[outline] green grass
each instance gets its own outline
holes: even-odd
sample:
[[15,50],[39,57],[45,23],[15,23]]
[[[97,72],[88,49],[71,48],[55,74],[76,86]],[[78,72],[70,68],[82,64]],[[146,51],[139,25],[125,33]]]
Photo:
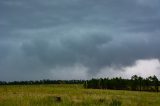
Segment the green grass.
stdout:
[[[113,90],[109,90],[89,89],[84,89],[82,85],[68,85],[63,84],[61,85],[10,85],[0,86],[0,106],[160,106],[160,93],[152,92],[141,92],[133,91]],[[56,98],[58,97],[62,98],[59,102]]]

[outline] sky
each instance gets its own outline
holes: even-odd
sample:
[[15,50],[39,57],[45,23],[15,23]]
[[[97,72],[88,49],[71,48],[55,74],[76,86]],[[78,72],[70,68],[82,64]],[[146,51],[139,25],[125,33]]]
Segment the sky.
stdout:
[[155,75],[160,78],[160,10],[160,0],[0,0],[0,80],[6,81],[21,80],[35,80],[46,79],[61,80],[84,79],[89,79],[95,77],[117,77],[121,76],[125,78],[129,78],[135,74],[140,75],[143,77],[147,77],[151,75]]

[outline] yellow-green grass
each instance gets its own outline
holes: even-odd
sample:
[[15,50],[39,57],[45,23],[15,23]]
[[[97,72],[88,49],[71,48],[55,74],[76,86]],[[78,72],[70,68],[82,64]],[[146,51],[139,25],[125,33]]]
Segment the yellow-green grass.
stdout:
[[[60,84],[62,85],[10,85],[0,86],[0,106],[114,106],[113,101],[115,100],[120,102],[122,106],[160,106],[160,93],[152,92],[144,92],[132,91],[114,90],[110,90],[90,89],[85,89],[84,90],[83,85],[73,85],[75,84],[70,85],[64,84]],[[61,100],[56,100],[57,97],[60,97]]]

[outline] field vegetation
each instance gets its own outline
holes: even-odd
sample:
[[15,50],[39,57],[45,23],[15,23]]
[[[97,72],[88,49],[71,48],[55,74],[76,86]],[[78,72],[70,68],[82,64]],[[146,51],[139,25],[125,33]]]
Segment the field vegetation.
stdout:
[[0,106],[160,106],[160,93],[154,92],[142,92],[136,91],[118,90],[114,90],[94,89],[87,89],[83,87],[83,84],[42,84],[40,85],[1,85],[0,88]]

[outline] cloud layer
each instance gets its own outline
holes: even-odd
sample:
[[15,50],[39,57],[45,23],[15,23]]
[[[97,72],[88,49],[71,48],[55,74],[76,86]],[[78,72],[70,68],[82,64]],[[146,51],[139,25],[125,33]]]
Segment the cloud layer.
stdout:
[[[98,1],[94,0],[90,1],[80,0],[72,0],[68,1],[64,0],[61,1],[57,0],[26,0],[2,0],[0,3],[0,55],[0,80],[19,80],[42,79],[50,78],[51,79],[85,79],[100,75],[103,69],[107,67],[117,70],[111,72],[117,73],[122,72],[124,68],[133,66],[137,60],[146,60],[155,59],[158,61],[160,57],[160,51],[159,47],[160,43],[160,37],[159,33],[160,23],[160,0],[133,0],[135,1],[127,0],[106,0]],[[127,68],[124,72],[130,73]],[[113,75],[108,73],[108,77]]]

